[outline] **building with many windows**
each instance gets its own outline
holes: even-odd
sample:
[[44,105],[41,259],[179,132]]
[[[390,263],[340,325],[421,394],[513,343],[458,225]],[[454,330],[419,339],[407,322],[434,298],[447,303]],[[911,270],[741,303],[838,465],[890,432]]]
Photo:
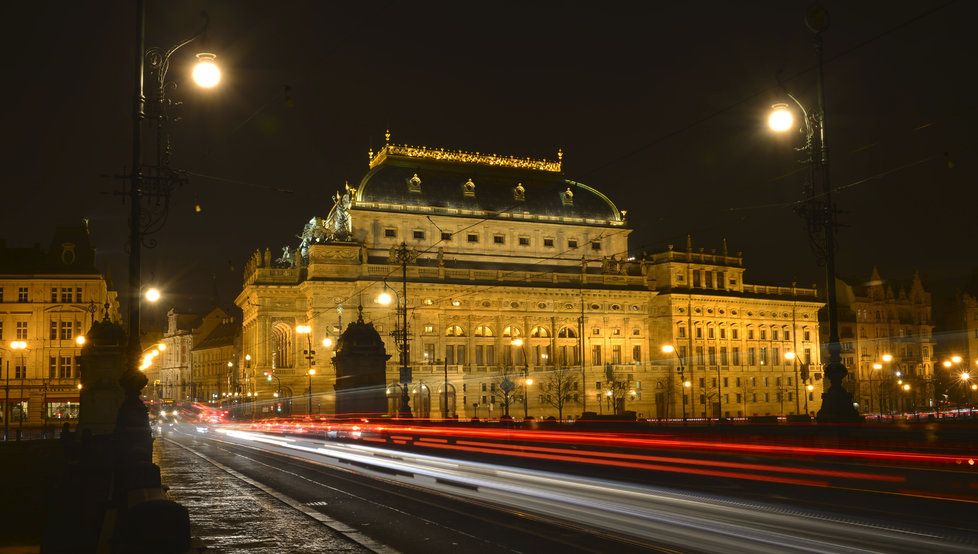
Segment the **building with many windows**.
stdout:
[[875,267],[868,280],[838,281],[839,319],[843,363],[850,370],[844,385],[852,392],[861,412],[873,413],[933,408],[935,394],[934,371],[934,344],[931,294],[925,290],[917,272],[906,283],[895,280],[883,280]]
[[217,404],[229,401],[240,396],[239,375],[241,374],[240,337],[241,323],[229,316],[225,316],[205,334],[201,332],[191,350],[191,396],[197,401]]
[[815,288],[756,285],[744,283],[745,268],[741,254],[729,256],[725,243],[721,253],[694,251],[690,242],[685,251],[669,250],[649,257],[648,266],[657,288],[650,316],[652,337],[673,347],[681,373],[671,373],[655,383],[657,417],[676,417],[677,413],[665,411],[663,407],[679,405],[689,417],[717,417],[782,416],[817,412],[821,405],[822,373],[820,368],[818,311],[822,306]]
[[[256,251],[245,267],[243,289],[236,302],[243,312],[242,352],[252,357],[252,378],[241,382],[263,396],[283,388],[305,392],[311,380],[316,411],[333,412],[335,372],[330,360],[337,336],[359,309],[384,337],[388,354],[389,412],[396,413],[401,393],[400,337],[406,337],[411,378],[407,393],[415,417],[472,417],[576,415],[588,412],[680,417],[680,397],[663,393],[663,387],[674,386],[675,364],[661,353],[661,346],[675,339],[664,313],[687,288],[671,281],[673,252],[638,259],[629,255],[627,214],[598,190],[564,176],[560,152],[555,160],[499,156],[392,144],[388,141],[376,154],[371,151],[369,170],[359,183],[335,195],[331,211],[306,223],[299,245],[288,245],[275,257],[270,250]],[[807,347],[818,353],[814,290],[742,285],[743,266],[727,270],[737,286],[694,284],[698,306],[701,295],[759,315],[741,316],[737,325],[763,325],[790,312],[793,304],[814,332]],[[773,413],[774,399],[746,407],[744,413]],[[737,371],[753,371],[745,356],[752,343],[743,342],[744,358]],[[698,404],[691,414],[712,414]],[[694,362],[691,375],[706,376]],[[691,392],[706,394],[707,383]],[[722,270],[710,278],[729,279]],[[697,267],[714,262],[696,258]]]
[[215,308],[204,314],[184,312],[171,308],[167,313],[167,326],[159,342],[163,345],[163,350],[145,372],[150,384],[144,392],[155,400],[166,401],[185,401],[194,399],[195,390],[192,352],[196,345],[206,337],[229,316],[223,309]]
[[[107,317],[117,323],[120,319],[117,294],[95,264],[95,254],[87,226],[57,227],[48,250],[36,246],[29,248],[8,247],[0,241],[0,365],[4,386],[0,402],[4,402],[0,414],[13,425],[37,426],[43,423],[77,419],[79,396],[79,358],[85,335],[95,318]],[[27,348],[11,348],[14,340]]]

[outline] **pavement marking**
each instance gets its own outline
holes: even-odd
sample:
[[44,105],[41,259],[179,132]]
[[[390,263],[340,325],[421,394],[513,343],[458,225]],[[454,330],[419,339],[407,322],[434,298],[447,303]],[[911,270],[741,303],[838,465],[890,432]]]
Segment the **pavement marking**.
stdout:
[[[317,521],[327,527],[339,533],[359,545],[378,554],[401,554],[397,550],[364,535],[355,529],[306,506],[294,499],[248,477],[225,465],[170,438],[165,438],[166,441],[176,445],[201,458],[234,477],[262,491],[294,509]],[[317,506],[317,503],[310,503]]]

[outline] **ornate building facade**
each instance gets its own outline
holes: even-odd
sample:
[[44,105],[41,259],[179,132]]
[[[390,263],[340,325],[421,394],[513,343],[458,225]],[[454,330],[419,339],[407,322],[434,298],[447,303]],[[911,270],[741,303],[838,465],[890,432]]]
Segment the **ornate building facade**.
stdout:
[[[106,317],[115,323],[120,320],[118,299],[105,277],[95,266],[95,255],[87,225],[57,228],[50,246],[46,251],[36,246],[32,248],[13,248],[0,244],[0,361],[4,390],[0,391],[1,415],[12,425],[33,426],[77,418],[79,397],[79,357],[83,343],[78,339],[87,333],[94,319]],[[12,342],[22,343],[25,348],[12,348]]]
[[[598,190],[563,176],[561,154],[553,161],[394,145],[389,141],[370,159],[369,170],[356,187],[347,186],[327,216],[308,221],[297,246],[288,245],[276,259],[269,249],[255,252],[245,267],[243,290],[236,300],[243,313],[242,353],[251,357],[251,366],[240,375],[245,390],[266,398],[275,392],[302,394],[312,382],[315,412],[332,413],[335,403],[331,345],[359,309],[384,337],[388,355],[389,413],[397,413],[403,395],[399,337],[406,337],[410,381],[406,390],[414,417],[529,415],[536,417],[634,411],[640,417],[679,417],[682,406],[679,395],[665,394],[658,387],[675,386],[675,360],[662,354],[661,346],[675,339],[669,313],[683,287],[670,285],[673,253],[637,259],[629,255],[627,214]],[[818,353],[817,322],[809,312],[819,306],[812,289],[762,288],[741,284],[743,266],[736,267],[737,286],[702,289],[703,296],[737,305],[744,313],[771,304],[770,312],[788,313],[790,303],[813,318],[812,352]],[[744,407],[743,414],[772,413],[773,400]],[[745,352],[743,364],[726,364],[724,371],[751,371]],[[697,404],[690,416],[708,413]],[[742,409],[722,410],[736,416]],[[694,394],[706,389],[695,384]]]
[[917,272],[906,282],[884,281],[875,267],[868,281],[838,282],[839,315],[843,362],[850,370],[845,387],[852,392],[861,412],[872,413],[934,408],[935,385],[934,380],[934,345],[931,294],[925,290]]
[[[680,379],[674,377],[655,383],[657,398],[676,398],[690,417],[720,417],[777,416],[815,413],[820,408],[823,381],[820,360],[818,311],[822,306],[815,288],[756,285],[744,283],[743,255],[729,256],[725,243],[721,253],[694,252],[690,243],[684,253],[670,250],[649,257],[649,269],[659,292],[653,301],[652,334],[663,344],[671,345],[685,371]],[[655,415],[676,417],[661,411]]]
[[[202,392],[199,397],[195,395],[196,389],[194,379],[192,350],[229,316],[222,308],[214,308],[204,314],[184,312],[171,308],[167,313],[167,326],[158,341],[162,348],[159,356],[153,359],[145,371],[149,384],[143,393],[149,398],[155,401],[169,402],[207,399]],[[156,345],[146,345],[150,348]]]

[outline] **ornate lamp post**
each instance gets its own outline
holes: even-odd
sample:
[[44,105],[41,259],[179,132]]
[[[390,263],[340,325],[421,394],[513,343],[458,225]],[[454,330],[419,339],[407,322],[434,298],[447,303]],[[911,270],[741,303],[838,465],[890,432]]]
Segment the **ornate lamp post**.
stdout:
[[[808,110],[790,93],[785,92],[802,113],[806,140],[801,150],[807,154],[805,161],[810,167],[810,181],[805,200],[798,209],[807,221],[820,261],[824,263],[826,272],[827,313],[829,322],[829,362],[824,370],[830,386],[822,395],[823,403],[816,418],[820,422],[857,422],[860,418],[853,404],[852,395],[843,387],[842,382],[848,371],[842,362],[836,292],[835,241],[835,209],[831,196],[828,148],[826,138],[826,125],[823,77],[823,54],[821,33],[828,28],[828,14],[822,6],[815,3],[806,15],[805,23],[814,34],[814,47],[816,59],[817,104],[814,110]],[[767,123],[774,132],[785,132],[796,128],[794,115],[786,103],[773,105]],[[816,180],[821,180],[822,190],[819,194],[814,193]]]
[[[525,347],[525,341],[521,338],[518,337],[511,340],[511,345],[521,348],[522,355],[524,363],[523,372],[524,394],[523,392],[524,415],[524,420],[528,419],[528,404],[529,398],[528,387],[533,384],[533,380],[529,377],[528,360]],[[508,414],[508,404],[507,406],[507,416]]]
[[[399,347],[400,359],[401,403],[399,417],[407,418],[411,417],[409,386],[412,380],[411,370],[409,362],[408,327],[407,320],[406,265],[417,257],[417,253],[409,249],[403,241],[399,247],[392,248],[390,256],[392,262],[400,263],[402,271],[402,294],[398,293],[384,282],[384,290],[376,297],[375,302],[384,306],[388,306],[396,300],[395,306],[399,322],[394,332],[394,338]],[[391,294],[388,290],[393,293],[393,299]]]
[[677,371],[680,377],[682,388],[682,417],[684,424],[687,420],[687,389],[691,388],[692,384],[691,381],[686,380],[684,362],[677,349],[671,344],[666,344],[661,347],[662,352],[668,354],[675,353],[678,364]]

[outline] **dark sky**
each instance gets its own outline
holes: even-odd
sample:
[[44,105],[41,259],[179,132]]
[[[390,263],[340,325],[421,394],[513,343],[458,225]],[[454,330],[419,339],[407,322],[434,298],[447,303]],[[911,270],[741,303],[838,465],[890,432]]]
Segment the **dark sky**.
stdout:
[[[198,175],[175,194],[168,224],[157,236],[161,246],[145,255],[144,275],[162,285],[176,306],[199,307],[208,301],[215,277],[224,303],[240,291],[241,264],[255,247],[281,248],[314,215],[326,216],[331,194],[347,180],[355,184],[366,171],[367,149],[382,144],[384,130],[390,126],[395,142],[550,157],[562,146],[567,177],[598,187],[630,214],[635,250],[684,245],[686,232],[693,232],[695,247],[718,248],[723,237],[746,256],[750,282],[823,282],[800,220],[784,203],[799,198],[801,177],[790,141],[771,137],[763,128],[767,107],[780,99],[774,73],[783,68],[790,89],[806,104],[814,101],[812,36],[802,21],[809,1],[733,2],[345,2],[148,1],[147,45],[170,44],[197,30],[203,8],[212,18],[207,48],[217,53],[226,77],[220,90],[202,94],[188,82],[195,45],[176,54],[171,71],[184,117],[173,130],[173,165]],[[845,225],[840,234],[839,273],[864,276],[877,264],[885,276],[908,276],[917,268],[931,281],[958,284],[975,264],[976,117],[973,26],[978,10],[974,2],[827,1],[832,22],[825,38],[827,115],[833,184],[848,187],[836,196]],[[90,218],[101,261],[121,287],[125,280],[125,205],[108,193],[122,184],[102,176],[121,173],[129,160],[134,2],[38,2],[5,8],[4,163],[0,235],[10,244],[48,243],[54,223]]]

